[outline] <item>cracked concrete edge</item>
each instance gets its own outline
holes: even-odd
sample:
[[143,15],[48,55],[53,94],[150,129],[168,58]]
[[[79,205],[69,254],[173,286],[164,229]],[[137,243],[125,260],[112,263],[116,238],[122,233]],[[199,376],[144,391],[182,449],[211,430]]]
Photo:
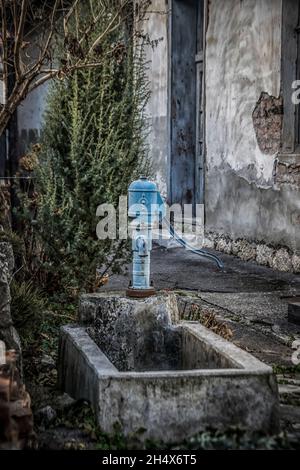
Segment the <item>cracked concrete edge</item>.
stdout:
[[[116,379],[132,378],[149,379],[167,377],[172,378],[185,377],[232,376],[243,376],[260,375],[273,376],[273,372],[271,367],[266,365],[246,352],[212,332],[197,322],[182,322],[182,325],[190,332],[220,353],[228,358],[232,363],[236,364],[237,368],[227,369],[202,369],[170,371],[122,372],[118,371],[87,333],[84,327],[77,325],[68,325],[61,327],[61,338],[60,343],[68,339],[83,357],[87,364],[91,367],[98,378],[107,379],[112,376]],[[60,351],[60,356],[62,367],[64,370],[64,359]],[[62,381],[63,370],[60,371],[60,384]]]
[[191,322],[183,321],[181,323],[183,327],[187,329],[190,333],[195,335],[201,341],[212,347],[217,351],[224,355],[232,362],[236,364],[238,368],[247,372],[254,371],[256,373],[269,374],[273,374],[272,368],[257,359],[231,342],[224,339],[220,336],[206,328],[198,322]]
[[80,352],[89,365],[92,368],[99,378],[104,376],[118,373],[118,370],[116,368],[107,357],[90,337],[87,333],[85,328],[77,325],[66,325],[61,327],[60,332],[60,337],[63,338],[67,336],[77,350],[80,350]]

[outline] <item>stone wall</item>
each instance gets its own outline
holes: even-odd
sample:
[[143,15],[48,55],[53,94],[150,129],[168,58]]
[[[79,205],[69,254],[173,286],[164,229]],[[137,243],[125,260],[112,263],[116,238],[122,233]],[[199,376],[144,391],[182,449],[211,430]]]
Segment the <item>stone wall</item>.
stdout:
[[9,284],[10,284],[14,266],[14,258],[11,245],[7,242],[0,242],[0,340],[4,341],[7,349],[12,349],[16,350],[20,357],[21,349],[20,339],[16,330],[13,325],[10,308],[10,303],[11,301]]
[[13,325],[10,307],[11,299],[9,286],[11,281],[14,267],[14,259],[12,247],[9,242],[0,242],[0,449],[11,450],[23,449],[29,445],[29,441],[33,438],[33,420],[29,395],[26,391],[21,379],[22,375],[22,366],[21,345],[19,336]]
[[210,232],[206,234],[205,243],[204,243],[207,248],[215,249],[226,254],[237,256],[244,261],[255,261],[257,264],[269,267],[282,272],[289,272],[300,273],[300,252],[293,252],[287,247],[272,245],[256,241],[250,241],[244,238],[233,239],[223,234]]
[[0,450],[19,450],[29,447],[34,438],[33,427],[33,418],[31,408],[31,402],[30,397],[26,390],[20,378],[19,372],[16,366],[16,359],[14,351],[8,351],[4,357],[4,363],[0,362]]

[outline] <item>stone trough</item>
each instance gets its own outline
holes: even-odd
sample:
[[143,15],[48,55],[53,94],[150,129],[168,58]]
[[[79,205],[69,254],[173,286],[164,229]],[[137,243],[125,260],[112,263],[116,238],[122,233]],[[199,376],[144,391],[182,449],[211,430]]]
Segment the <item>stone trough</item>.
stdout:
[[64,326],[61,330],[60,344],[59,377],[60,387],[76,399],[85,399],[90,401],[96,413],[101,430],[113,435],[117,424],[125,436],[171,443],[178,442],[201,431],[212,429],[223,431],[233,426],[252,431],[260,431],[271,434],[278,431],[278,395],[276,381],[270,368],[249,354],[209,330],[197,322],[180,321],[175,296],[167,292],[144,300],[127,299],[123,293],[105,293],[82,296],[79,308],[80,325]]

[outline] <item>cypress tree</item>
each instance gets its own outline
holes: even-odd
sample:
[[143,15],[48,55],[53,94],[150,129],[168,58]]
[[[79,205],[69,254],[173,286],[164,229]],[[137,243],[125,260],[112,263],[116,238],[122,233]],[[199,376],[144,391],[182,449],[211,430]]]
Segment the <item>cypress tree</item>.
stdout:
[[[116,240],[99,240],[96,235],[96,208],[103,203],[112,203],[117,208],[119,195],[126,195],[129,183],[141,173],[148,171],[146,138],[147,126],[145,107],[149,96],[143,40],[134,44],[132,22],[128,21],[131,11],[127,10],[126,19],[99,47],[95,53],[100,66],[75,71],[71,78],[61,80],[54,83],[49,94],[41,142],[38,167],[36,171],[34,196],[35,214],[34,232],[37,242],[41,267],[46,273],[45,282],[57,287],[92,290],[95,286],[95,273],[97,268],[102,272],[118,272],[128,256],[128,242]],[[99,22],[97,34],[107,26],[104,18]],[[33,207],[32,196],[29,205]],[[114,12],[107,11],[108,16]]]

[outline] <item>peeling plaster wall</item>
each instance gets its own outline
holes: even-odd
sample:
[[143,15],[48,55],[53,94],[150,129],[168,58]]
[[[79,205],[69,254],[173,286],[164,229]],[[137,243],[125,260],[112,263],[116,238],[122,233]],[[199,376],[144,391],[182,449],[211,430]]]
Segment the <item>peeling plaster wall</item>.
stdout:
[[[216,166],[225,161],[229,164],[232,169],[250,181],[259,181],[262,186],[268,186],[272,178],[274,158],[264,157],[258,146],[252,121],[252,114],[262,92],[275,96],[280,95],[281,39],[281,0],[216,0],[212,0],[210,4],[206,46],[206,89],[207,161],[209,169]],[[250,172],[249,165],[254,168]]]
[[167,193],[168,173],[168,40],[167,42],[168,34],[167,30],[168,20],[168,0],[152,0],[148,13],[142,27],[143,32],[149,35],[151,41],[157,41],[155,47],[147,46],[146,51],[146,61],[149,62],[148,69],[148,75],[150,84],[151,96],[146,110],[149,117],[150,131],[148,139],[150,153],[149,154],[152,164],[153,174],[158,184],[159,189],[165,197]]
[[[280,98],[281,60],[281,0],[210,0],[209,5],[209,12],[206,47],[206,144],[207,148],[206,163],[206,231],[222,233],[234,239],[241,237],[255,241],[263,240],[267,243],[285,245],[294,251],[300,248],[300,238],[299,221],[300,206],[299,189],[285,185],[274,185],[274,169],[276,161],[276,153],[261,151],[254,128],[253,113],[263,93],[276,98]],[[278,137],[278,119],[276,132]]]

